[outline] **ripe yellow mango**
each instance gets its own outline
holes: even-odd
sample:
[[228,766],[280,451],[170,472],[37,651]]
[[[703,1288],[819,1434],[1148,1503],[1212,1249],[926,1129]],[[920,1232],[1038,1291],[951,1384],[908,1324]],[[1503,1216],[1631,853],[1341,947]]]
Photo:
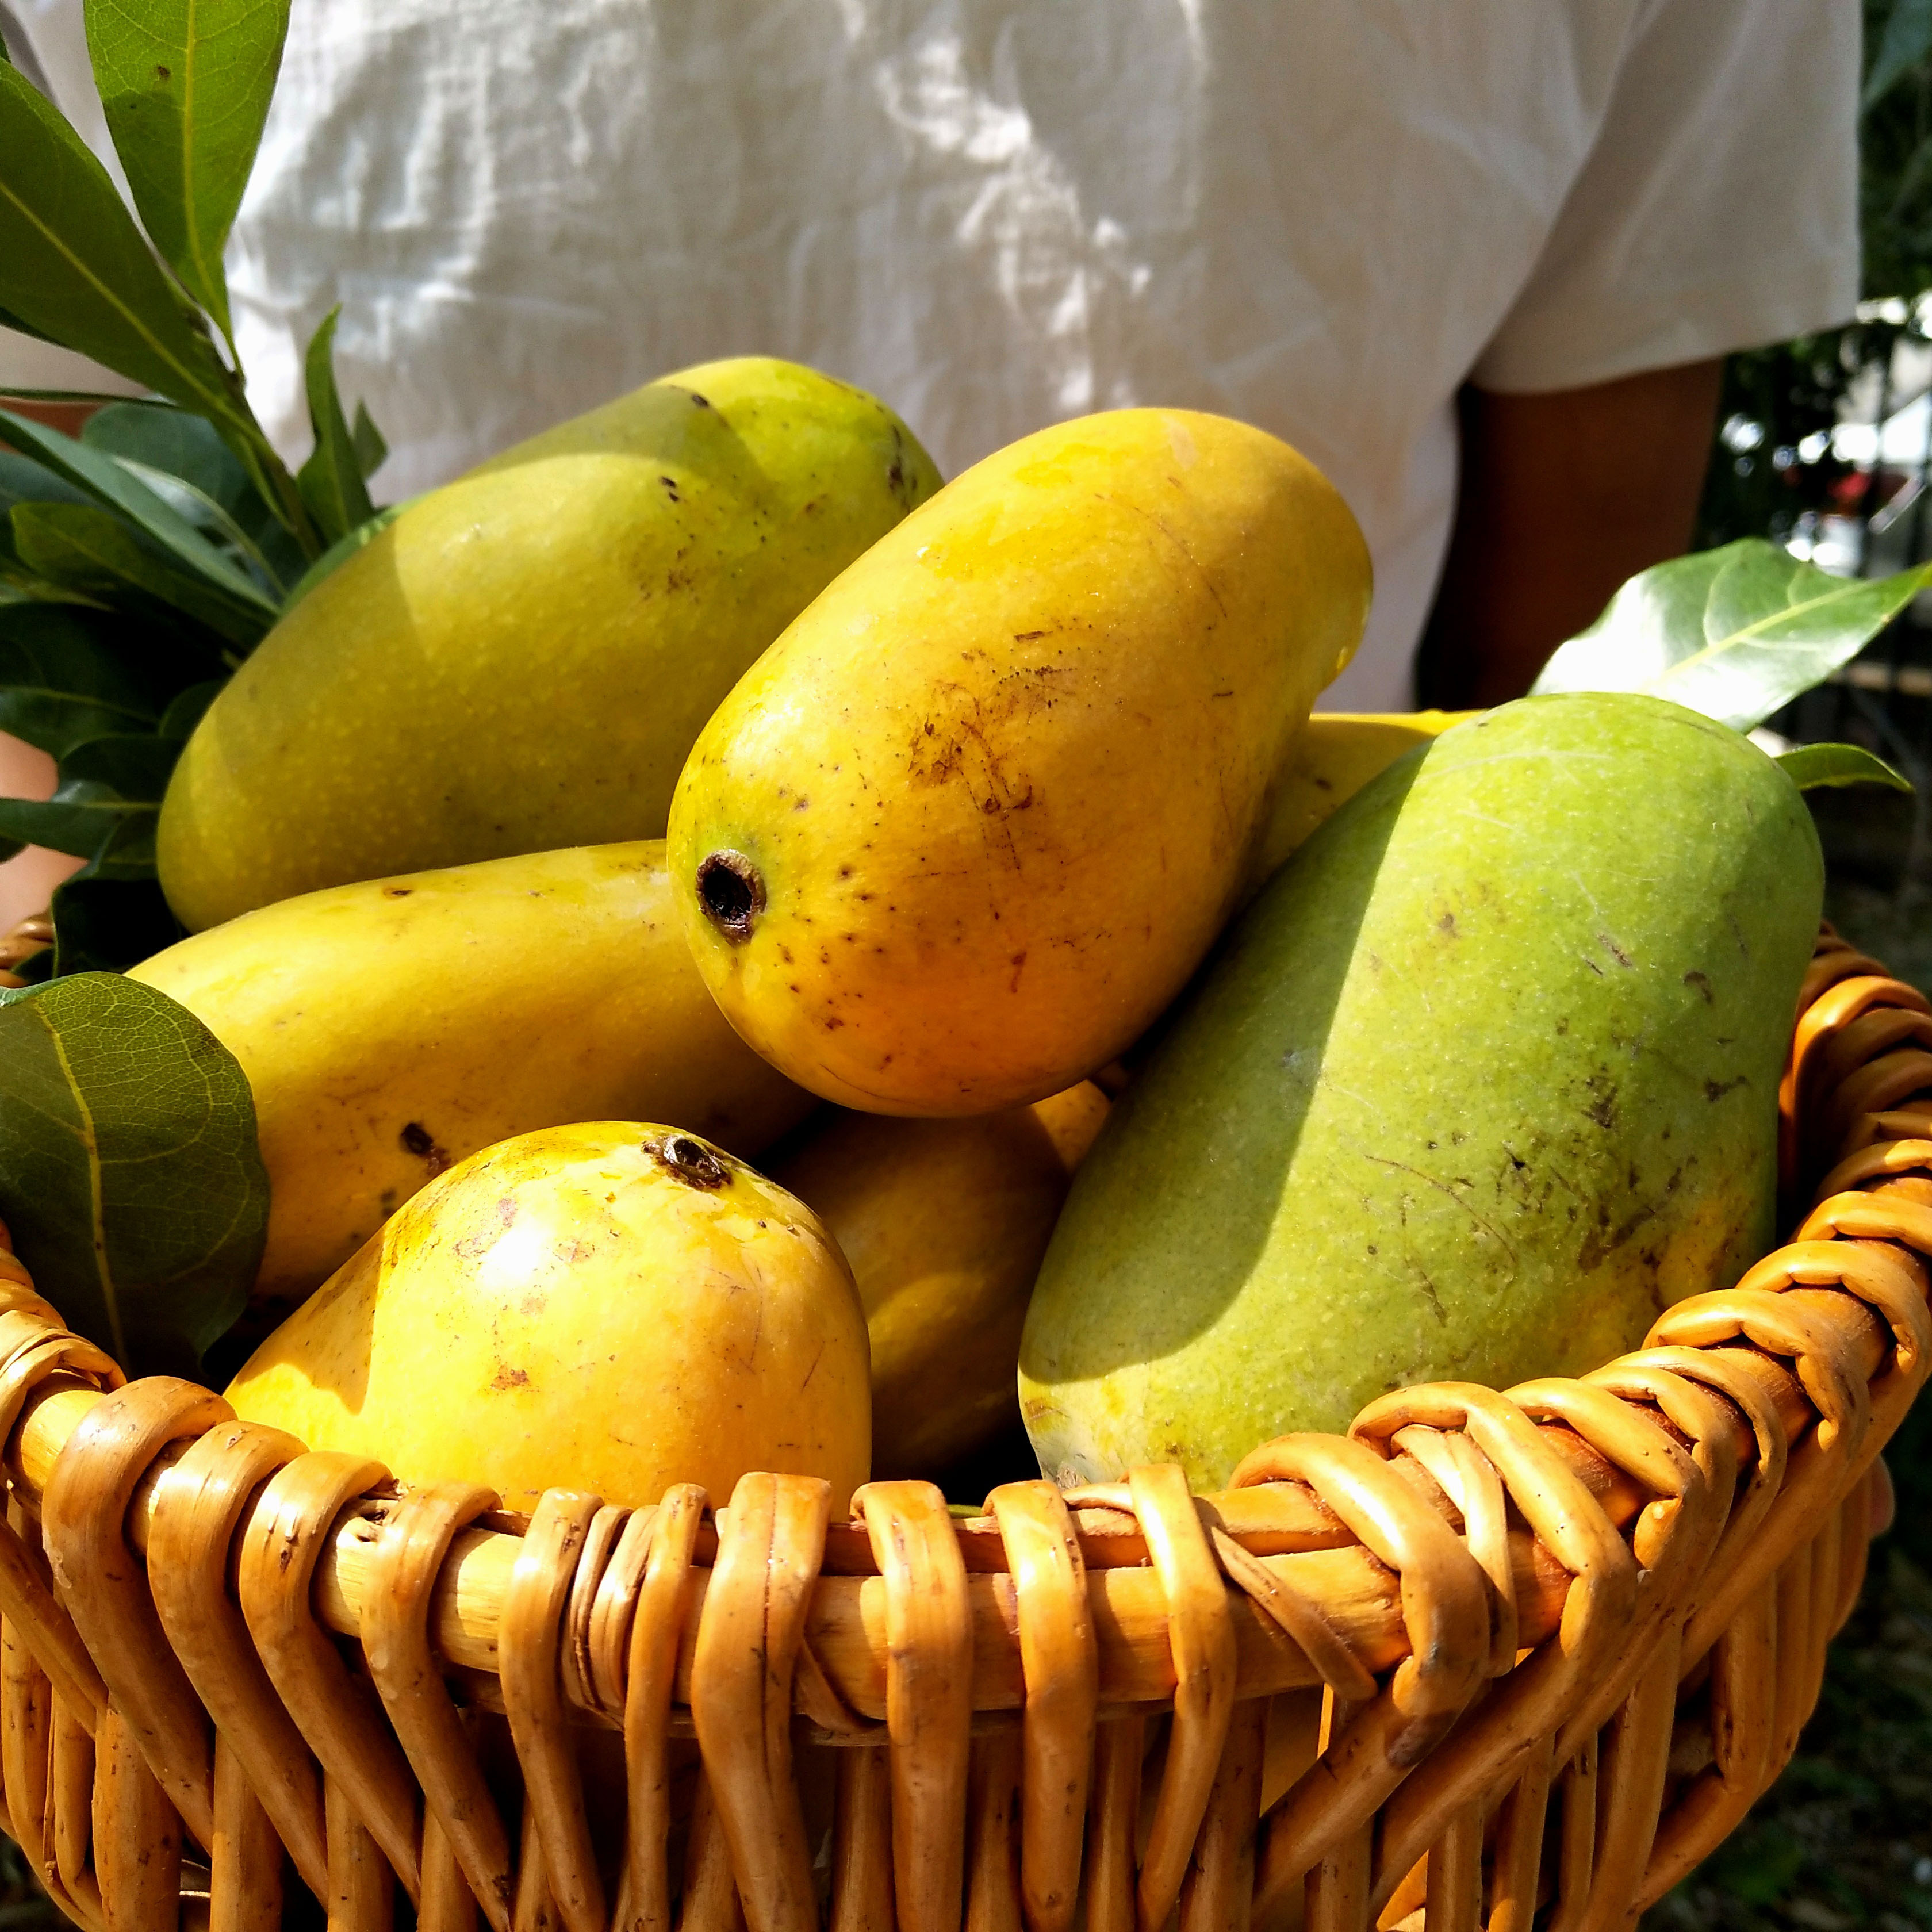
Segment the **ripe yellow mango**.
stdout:
[[379,875],[586,843],[662,836],[671,790],[692,740],[732,682],[823,586],[938,485],[938,473],[904,424],[874,398],[796,364],[747,358],[683,370],[528,441],[422,499],[292,608],[224,689],[190,740],[166,791],[158,830],[159,874],[172,907],[191,930],[300,892]]
[[668,1117],[743,1154],[754,1154],[802,1117],[811,1102],[736,1039],[706,994],[676,926],[661,840],[534,854],[338,887],[280,902],[189,938],[133,969],[131,974],[193,1010],[239,1060],[252,1088],[272,1201],[257,1296],[273,1301],[300,1299],[350,1258],[399,1205],[458,1160],[511,1136],[576,1120]]
[[698,740],[674,798],[669,838],[682,919],[701,971],[734,1026],[792,1078],[844,1106],[891,1114],[982,1113],[1057,1093],[1119,1053],[1172,998],[1234,904],[1286,747],[1358,640],[1370,593],[1368,555],[1348,509],[1317,470],[1276,439],[1222,417],[1137,409],[1093,416],[1034,434],[975,466],[878,543],[806,610],[734,689]]
[[851,1268],[866,1315],[871,1348],[874,1469],[880,1478],[932,1478],[1018,1420],[1018,1358],[1028,1296],[1074,1171],[1106,1119],[1108,1102],[1099,1088],[1086,1082],[1034,1105],[966,1119],[902,1120],[832,1109],[796,1150],[773,1167],[773,1178],[816,1211]]
[[404,1205],[383,1230],[256,1350],[226,1393],[238,1416],[286,1429],[310,1446],[376,1456],[407,1481],[466,1480],[496,1489],[507,1508],[529,1510],[544,1487],[566,1483],[625,1505],[654,1503],[673,1481],[696,1481],[720,1499],[751,1469],[822,1476],[839,1512],[867,1472],[869,1444],[866,1329],[848,1270],[812,1213],[769,1181],[697,1137],[664,1126],[602,1121],[559,1127],[512,1139],[472,1156]]
[[1479,712],[1430,710],[1409,713],[1360,714],[1316,712],[1292,746],[1273,794],[1262,833],[1256,844],[1244,898],[1258,890],[1328,818],[1396,758]]

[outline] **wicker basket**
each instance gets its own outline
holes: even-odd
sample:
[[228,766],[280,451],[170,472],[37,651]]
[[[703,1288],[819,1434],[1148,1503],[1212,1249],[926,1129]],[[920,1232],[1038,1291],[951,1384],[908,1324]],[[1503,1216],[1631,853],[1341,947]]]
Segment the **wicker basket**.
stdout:
[[11,1490],[0,1547],[0,1756],[7,1822],[51,1892],[77,1923],[111,1928],[275,1927],[288,1886],[312,1888],[342,1928],[388,1927],[405,1892],[424,1927],[712,1932],[1109,1932],[1420,1930],[1586,1932],[1623,1925],[1718,1843],[1790,1755],[1890,1498],[1878,1452],[1926,1376],[1932,1221],[1932,1006],[1826,932],[1808,981],[1783,1098],[1786,1181],[1831,1169],[1796,1238],[1732,1288],[1674,1306],[1640,1351],[1578,1381],[1415,1388],[1371,1404],[1346,1438],[1290,1436],[1256,1450],[1224,1495],[1197,1499],[1172,1466],[1066,1496],[1042,1481],[1004,1486],[968,1521],[921,1483],[869,1485],[850,1523],[829,1524],[823,1483],[754,1474],[718,1511],[688,1485],[634,1511],[556,1489],[524,1520],[460,1484],[410,1489],[376,1464],[235,1420],[218,1396],[166,1378],[125,1385],[96,1348],[68,1334],[0,1241],[0,1418]]

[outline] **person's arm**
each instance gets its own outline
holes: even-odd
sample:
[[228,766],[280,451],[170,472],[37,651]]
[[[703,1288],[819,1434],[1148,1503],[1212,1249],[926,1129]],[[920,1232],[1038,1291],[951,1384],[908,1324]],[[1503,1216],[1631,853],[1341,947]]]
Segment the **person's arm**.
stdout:
[[[0,865],[0,935],[3,935],[21,920],[46,910],[53,888],[81,864],[80,860],[38,848],[30,848]],[[45,799],[52,790],[56,775],[54,761],[44,754],[11,737],[0,734],[0,796]]]
[[1645,372],[1594,386],[1540,394],[1498,394],[1467,386],[1460,397],[1462,465],[1456,518],[1444,573],[1418,663],[1420,701],[1452,710],[1498,704],[1525,693],[1553,648],[1588,625],[1627,578],[1689,548],[1712,437],[1723,363],[1714,359]]

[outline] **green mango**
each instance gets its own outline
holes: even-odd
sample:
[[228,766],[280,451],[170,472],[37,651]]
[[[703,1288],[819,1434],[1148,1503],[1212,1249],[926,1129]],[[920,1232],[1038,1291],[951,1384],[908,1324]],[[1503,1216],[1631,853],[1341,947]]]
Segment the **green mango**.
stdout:
[[1315,833],[1239,922],[1112,1114],[1076,1178],[1039,1277],[1022,1346],[1021,1404],[1042,1467],[1063,1481],[1109,1478],[1137,1462],[1178,1460],[1198,1490],[1221,1488],[1247,1450],[1291,1430],[1343,1431],[1364,1403],[1392,1388],[1442,1379],[1505,1387],[1534,1375],[1580,1373],[1638,1344],[1660,1310],[1685,1295],[1731,1283],[1774,1238],[1778,1084],[1822,901],[1822,862],[1810,817],[1790,778],[1741,734],[1678,706],[1639,695],[1533,698],[1459,726],[1394,764]]
[[939,486],[938,472],[904,424],[872,397],[794,364],[754,357],[702,365],[663,379],[522,444],[418,500],[288,611],[217,698],[186,746],[164,799],[158,838],[160,879],[178,917],[196,930],[295,894],[380,876],[567,847],[662,837],[676,776],[700,729],[741,674],[823,586]]

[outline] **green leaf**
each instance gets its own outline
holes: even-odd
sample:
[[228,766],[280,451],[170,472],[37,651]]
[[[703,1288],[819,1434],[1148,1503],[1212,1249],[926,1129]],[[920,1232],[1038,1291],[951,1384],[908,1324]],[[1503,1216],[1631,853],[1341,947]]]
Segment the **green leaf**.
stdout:
[[1862,94],[1860,112],[1868,112],[1901,80],[1922,64],[1932,50],[1932,0],[1896,0]]
[[0,610],[0,731],[6,731],[59,759],[88,739],[153,729],[158,722],[156,706],[122,666],[118,654],[103,643],[99,628],[76,612],[47,605]]
[[1636,691],[1666,698],[1743,730],[1749,730],[1855,656],[1932,578],[1932,566],[1876,580],[1838,578],[1796,560],[1780,547],[1755,537],[1657,566],[1627,581],[1591,628],[1559,647],[1535,682],[1533,692]]
[[155,808],[122,800],[110,788],[82,781],[61,785],[50,801],[32,801],[0,797],[0,837],[92,860],[104,850],[124,824],[139,818],[152,819]]
[[75,780],[108,786],[128,802],[158,808],[179,752],[181,740],[163,738],[154,732],[106,734],[85,741],[72,748],[59,762],[62,781]]
[[148,233],[182,282],[232,339],[221,254],[248,182],[276,80],[288,22],[288,0],[89,0],[84,13],[90,55],[110,132]]
[[123,971],[185,936],[155,880],[100,878],[89,867],[70,877],[52,894],[51,910],[56,936],[51,970],[55,976],[90,971]]
[[182,512],[112,456],[45,426],[0,408],[0,436],[68,483],[124,517],[174,560],[232,600],[272,622],[280,607],[248,574],[210,542]]
[[296,581],[289,592],[284,604],[284,614],[386,528],[407,508],[411,500],[382,508],[332,544]]
[[24,564],[56,585],[152,616],[178,611],[233,644],[250,646],[268,626],[257,611],[242,607],[202,581],[177,570],[138,542],[127,526],[107,512],[84,506],[18,502],[10,512],[15,548]]
[[0,1006],[0,1214],[36,1284],[72,1326],[110,1350],[132,1374],[190,1367],[241,1313],[264,1247],[268,1196],[250,1090],[239,1066],[198,1018],[157,990],[110,974],[82,974],[6,995]]
[[244,573],[257,590],[278,611],[285,587],[266,556],[238,521],[220,502],[185,478],[127,458],[116,458],[114,460],[200,532],[235,552],[247,568]]
[[9,510],[14,502],[22,501],[56,501],[80,503],[92,500],[86,495],[31,458],[0,445],[0,511]]
[[192,686],[182,691],[171,702],[155,728],[157,736],[178,745],[184,744],[227,680],[217,678]]
[[326,315],[311,339],[306,356],[305,371],[309,412],[314,436],[314,451],[298,473],[298,484],[303,500],[327,542],[334,543],[374,514],[354,441],[338,393],[333,371],[332,344],[340,305]]
[[1798,746],[1779,755],[1776,760],[1801,790],[1876,784],[1910,794],[1915,790],[1910,782],[1892,766],[1864,748],[1845,743],[1820,743]]
[[[52,342],[55,339],[4,308],[0,308],[0,326],[39,340]],[[34,392],[21,391],[8,393],[30,398],[36,394]],[[50,394],[48,399],[59,399],[58,394]]]
[[169,473],[191,484],[238,518],[263,510],[245,470],[205,417],[167,405],[158,409],[141,402],[117,402],[98,410],[82,428],[80,439],[88,448]]
[[358,470],[365,481],[382,466],[389,452],[386,442],[364,402],[358,400],[352,432],[352,441]]
[[100,609],[96,600],[46,581],[23,563],[14,548],[10,521],[0,522],[0,605],[12,606],[23,602],[55,603],[71,608]]
[[[186,420],[202,420],[160,397],[131,397],[115,392],[81,390],[24,388],[0,386],[0,397],[7,400],[100,405],[116,408],[124,407],[180,417]],[[4,311],[0,311],[0,326],[17,326],[5,322]]]
[[202,322],[166,278],[101,165],[62,116],[16,69],[0,65],[0,306],[36,332],[103,363],[149,388],[234,422],[245,421]]
[[[73,749],[60,761],[60,783],[53,803],[74,802],[81,810],[93,812],[100,840],[88,856],[89,874],[112,880],[146,880],[156,876],[156,839],[160,806],[182,742],[150,734],[110,735],[86,741]],[[76,820],[76,828],[84,830],[87,820]]]

